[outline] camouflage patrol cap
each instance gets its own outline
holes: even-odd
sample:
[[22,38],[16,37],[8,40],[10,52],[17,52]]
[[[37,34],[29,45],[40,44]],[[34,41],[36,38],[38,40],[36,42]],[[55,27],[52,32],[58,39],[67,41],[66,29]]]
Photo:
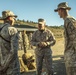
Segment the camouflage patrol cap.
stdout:
[[40,18],[39,20],[38,18],[38,24],[46,24],[46,21],[44,19]]
[[69,10],[71,10],[71,7],[69,7],[67,2],[61,2],[63,3],[58,4],[58,8],[54,10],[56,12],[61,8]]
[[15,15],[12,11],[8,10],[4,11],[2,13],[2,18],[0,19],[6,19],[8,17],[15,17],[16,19],[17,15]]

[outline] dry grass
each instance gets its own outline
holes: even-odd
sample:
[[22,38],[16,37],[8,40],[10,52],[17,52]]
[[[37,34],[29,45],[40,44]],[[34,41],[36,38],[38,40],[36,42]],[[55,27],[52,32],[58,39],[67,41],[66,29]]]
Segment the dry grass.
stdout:
[[[62,38],[58,38],[56,39],[56,43],[52,48],[52,53],[53,51],[52,55],[55,56],[63,56],[64,54],[64,39]],[[57,58],[54,58],[54,60],[57,60]],[[59,58],[58,57],[58,59],[59,59]]]

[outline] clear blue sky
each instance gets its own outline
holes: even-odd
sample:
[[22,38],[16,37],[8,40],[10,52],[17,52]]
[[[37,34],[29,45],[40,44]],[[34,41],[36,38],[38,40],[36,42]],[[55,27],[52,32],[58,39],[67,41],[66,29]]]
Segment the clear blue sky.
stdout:
[[0,16],[2,16],[1,13],[3,10],[10,10],[14,12],[14,13],[18,15],[18,19],[23,20],[23,19],[26,20],[37,22],[38,19],[40,18],[44,18],[46,20],[46,24],[50,26],[50,25],[54,26],[52,25],[63,25],[63,23],[64,23],[62,18],[61,20],[58,14],[59,13],[54,12],[54,9],[56,9],[58,4],[61,2],[68,2],[69,6],[73,9],[70,11],[69,10],[70,15],[74,16],[76,19],[76,1],[74,0],[0,0]]

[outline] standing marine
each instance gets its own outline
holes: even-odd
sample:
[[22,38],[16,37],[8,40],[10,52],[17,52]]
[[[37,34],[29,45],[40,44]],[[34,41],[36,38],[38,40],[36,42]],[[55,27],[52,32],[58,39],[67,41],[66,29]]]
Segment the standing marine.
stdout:
[[33,33],[31,43],[33,46],[36,46],[35,52],[36,58],[37,71],[37,75],[41,75],[42,71],[43,60],[44,58],[47,70],[48,75],[53,75],[52,64],[52,53],[51,46],[53,46],[54,45],[56,41],[54,36],[52,32],[49,30],[45,28],[46,24],[45,20],[41,18],[39,19],[38,20],[38,30]]
[[58,12],[58,13],[61,19],[62,17],[64,21],[64,34],[65,42],[65,46],[64,57],[66,69],[67,75],[76,75],[76,19],[73,17],[69,15],[68,11],[71,10],[71,7],[69,7],[67,2],[63,2],[59,4],[58,3],[58,8],[53,11],[57,12]]
[[6,10],[7,11],[3,11],[2,14],[2,18],[1,18],[4,22],[5,23],[0,26],[0,75],[20,75],[20,70],[18,56],[18,52],[17,54],[18,50],[18,42],[19,38],[17,29],[14,27],[13,26],[15,22],[15,18],[17,17],[12,11]]

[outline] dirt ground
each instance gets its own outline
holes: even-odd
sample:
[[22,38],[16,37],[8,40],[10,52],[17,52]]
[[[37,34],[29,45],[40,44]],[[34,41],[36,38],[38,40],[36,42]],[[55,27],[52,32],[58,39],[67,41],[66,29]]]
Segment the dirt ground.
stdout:
[[[52,51],[53,61],[53,65],[54,75],[66,75],[66,73],[64,61],[63,57],[64,53],[64,39],[62,38],[60,38],[56,40],[56,44],[52,47]],[[20,75],[36,75],[36,73],[37,72],[34,71],[30,72],[23,73]],[[32,53],[34,52],[32,51],[31,51]]]
[[55,46],[52,47],[53,55],[53,63],[54,71],[54,75],[66,75],[65,65],[64,62],[64,57],[63,59],[64,55],[64,39],[62,38],[60,38],[56,40],[56,42]]

